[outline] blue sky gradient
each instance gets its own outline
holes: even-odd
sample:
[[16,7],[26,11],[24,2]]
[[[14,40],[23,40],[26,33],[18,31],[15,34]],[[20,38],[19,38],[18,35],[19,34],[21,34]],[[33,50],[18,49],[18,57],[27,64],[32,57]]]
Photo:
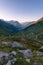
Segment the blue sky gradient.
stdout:
[[24,22],[29,21],[29,22],[37,19],[43,16],[43,0],[0,0],[0,19],[11,20],[16,20],[20,22]]

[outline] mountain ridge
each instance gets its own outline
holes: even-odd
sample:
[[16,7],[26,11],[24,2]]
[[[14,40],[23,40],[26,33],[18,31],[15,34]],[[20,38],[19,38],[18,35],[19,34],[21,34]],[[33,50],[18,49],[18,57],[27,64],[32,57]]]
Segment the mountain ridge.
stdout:
[[[10,30],[12,30],[12,32],[19,31],[19,30],[21,31],[24,30],[24,31],[26,32],[27,30],[26,29],[31,30],[32,31],[37,29],[38,30],[38,26],[39,26],[39,29],[41,27],[43,28],[43,17],[41,17],[40,19],[37,20],[37,21],[35,21],[35,23],[32,22],[28,22],[24,24],[21,24],[17,21],[10,20],[9,22],[5,21],[6,20],[0,19],[0,31],[2,29],[3,30],[4,29],[4,33],[5,31],[8,31],[9,34],[9,31],[11,32]],[[35,25],[36,27],[34,27]],[[35,29],[35,28],[37,28]],[[10,22],[11,21],[11,22]],[[15,23],[15,24],[14,23]],[[24,27],[23,27],[24,26]],[[33,27],[33,28],[32,28]],[[28,28],[29,28],[29,29]],[[8,31],[9,30],[9,31]],[[26,31],[25,31],[26,30]],[[29,31],[30,32],[30,31]]]

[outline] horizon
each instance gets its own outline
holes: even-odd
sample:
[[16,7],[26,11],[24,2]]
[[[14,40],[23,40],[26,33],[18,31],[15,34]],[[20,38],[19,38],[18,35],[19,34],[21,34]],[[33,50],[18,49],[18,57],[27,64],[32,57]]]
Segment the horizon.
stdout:
[[[0,19],[1,20],[2,20],[6,22],[10,22],[11,21],[15,22],[18,21],[16,22],[23,24],[21,23],[25,23],[30,21],[23,22],[18,22],[20,21],[14,20],[8,20]],[[29,22],[32,22],[34,23],[41,19],[42,21],[43,17],[41,17],[36,20],[32,21]]]
[[43,17],[43,0],[35,0],[37,1],[31,0],[0,0],[0,19],[2,19],[8,21],[12,20],[17,21],[21,22],[19,23],[30,22],[35,21],[42,17]]

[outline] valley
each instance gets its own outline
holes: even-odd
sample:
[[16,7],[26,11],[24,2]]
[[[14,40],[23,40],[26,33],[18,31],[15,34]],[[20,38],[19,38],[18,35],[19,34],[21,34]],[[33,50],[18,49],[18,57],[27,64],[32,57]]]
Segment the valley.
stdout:
[[[12,23],[10,24],[10,23],[7,23],[4,21],[3,20],[0,20],[0,65],[43,65],[43,17],[34,23],[33,23],[30,25],[28,26],[27,24],[25,29],[25,27],[23,28],[21,24],[18,25],[20,27],[17,27],[17,25],[16,26],[14,25]],[[19,25],[21,25],[21,27]],[[18,23],[18,22],[17,22]],[[21,27],[22,27],[22,28]]]

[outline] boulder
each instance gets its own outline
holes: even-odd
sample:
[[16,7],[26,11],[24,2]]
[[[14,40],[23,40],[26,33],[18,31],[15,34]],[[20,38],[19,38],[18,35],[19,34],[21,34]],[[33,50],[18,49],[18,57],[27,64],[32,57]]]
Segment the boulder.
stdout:
[[11,65],[11,62],[10,59],[6,65]]
[[9,53],[5,52],[0,52],[0,58],[4,56],[8,57],[9,55]]
[[20,48],[24,48],[24,46],[20,43],[15,41],[14,43],[13,41],[12,47],[15,48],[15,47]]
[[6,46],[12,46],[12,43],[11,42],[7,42],[3,41],[2,44]]
[[32,55],[32,51],[28,49],[26,50],[19,50],[19,52],[23,53],[24,57],[25,58],[26,58]]
[[26,62],[30,63],[30,59],[26,59]]
[[5,65],[13,65],[16,61],[18,59],[15,58],[14,59],[7,61],[9,62]]

